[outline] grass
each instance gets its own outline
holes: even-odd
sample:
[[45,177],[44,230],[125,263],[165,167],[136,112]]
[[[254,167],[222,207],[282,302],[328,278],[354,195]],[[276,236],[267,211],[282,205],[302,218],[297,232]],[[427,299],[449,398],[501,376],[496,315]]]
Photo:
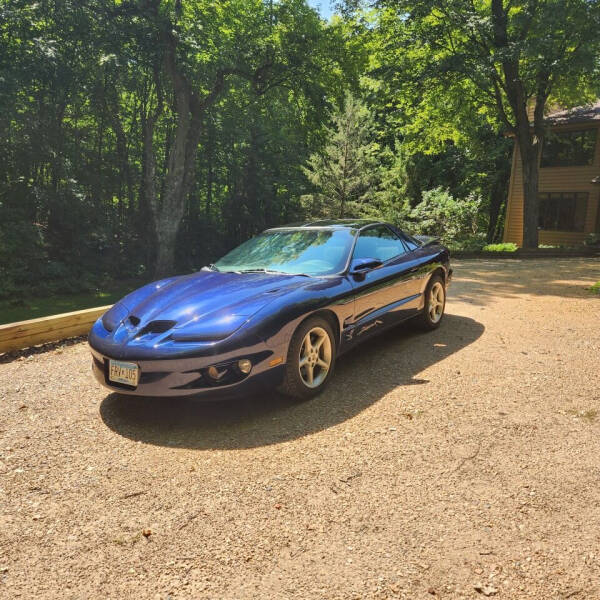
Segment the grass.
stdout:
[[518,248],[516,244],[511,242],[509,243],[504,243],[490,244],[483,247],[483,251],[490,252],[515,252]]
[[126,281],[128,282],[117,282],[104,290],[98,290],[91,292],[67,295],[59,295],[47,297],[32,297],[19,300],[18,304],[8,300],[0,301],[0,324],[3,324],[32,319],[45,316],[111,304],[117,301],[128,293],[142,285],[140,282]]
[[591,423],[595,422],[598,416],[598,409],[578,410],[574,409],[570,409],[566,412],[576,418],[581,418]]
[[600,281],[598,281],[589,288],[592,292],[600,295]]

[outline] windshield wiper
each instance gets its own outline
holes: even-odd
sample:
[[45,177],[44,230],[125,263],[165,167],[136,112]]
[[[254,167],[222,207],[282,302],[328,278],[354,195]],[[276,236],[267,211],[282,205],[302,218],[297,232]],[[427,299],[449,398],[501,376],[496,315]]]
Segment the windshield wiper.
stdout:
[[310,275],[303,273],[290,273],[281,271],[273,270],[262,268],[255,268],[253,269],[246,269],[235,271],[238,273],[257,273],[276,274],[292,276],[299,276],[310,277]]

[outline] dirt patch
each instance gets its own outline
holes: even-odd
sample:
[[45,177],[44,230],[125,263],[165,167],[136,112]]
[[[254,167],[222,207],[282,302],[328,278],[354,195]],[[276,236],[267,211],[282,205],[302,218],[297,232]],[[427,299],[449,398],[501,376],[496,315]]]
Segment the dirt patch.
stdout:
[[600,499],[599,478],[600,432],[599,327],[600,299],[585,289],[600,279],[600,261],[591,259],[457,262],[447,317],[440,330],[425,336],[405,327],[387,333],[342,359],[330,390],[311,402],[297,404],[273,394],[226,403],[200,404],[187,400],[151,400],[120,398],[99,387],[92,378],[87,348],[84,342],[0,365],[0,597],[277,598],[576,598],[600,598]]

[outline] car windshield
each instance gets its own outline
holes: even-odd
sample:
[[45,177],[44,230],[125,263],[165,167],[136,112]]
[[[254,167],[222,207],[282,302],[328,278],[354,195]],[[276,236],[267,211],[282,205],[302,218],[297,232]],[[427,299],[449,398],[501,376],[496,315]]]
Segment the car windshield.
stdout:
[[295,229],[267,231],[249,240],[232,250],[213,265],[217,270],[228,272],[269,271],[290,274],[325,275],[337,273],[343,270],[346,265],[354,237],[354,231],[345,229],[337,230],[315,229]]

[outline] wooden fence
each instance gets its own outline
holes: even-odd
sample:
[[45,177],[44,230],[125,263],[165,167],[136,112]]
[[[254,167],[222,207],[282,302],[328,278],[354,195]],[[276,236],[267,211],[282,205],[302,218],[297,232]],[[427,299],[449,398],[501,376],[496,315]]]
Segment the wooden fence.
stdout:
[[0,325],[0,353],[29,347],[48,342],[57,341],[71,337],[87,334],[95,321],[111,307],[110,305],[66,313],[3,325]]

